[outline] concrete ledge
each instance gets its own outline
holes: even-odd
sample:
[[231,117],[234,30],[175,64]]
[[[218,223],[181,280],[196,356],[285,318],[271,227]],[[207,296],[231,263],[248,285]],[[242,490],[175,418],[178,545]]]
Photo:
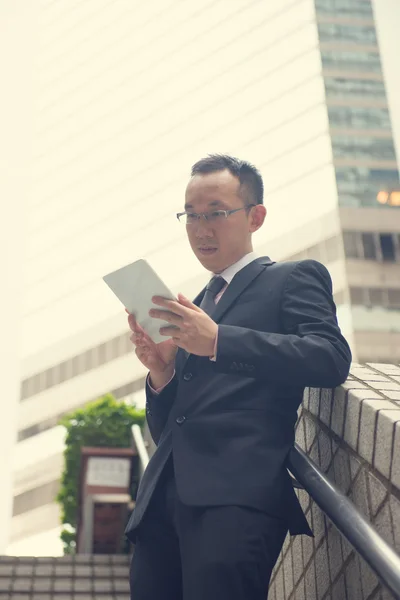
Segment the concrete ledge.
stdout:
[[[362,365],[354,363],[349,378],[345,384],[335,390],[307,389],[296,429],[296,441],[337,486],[349,497],[385,540],[400,553],[400,365],[382,364],[370,364]],[[306,537],[287,538],[272,577],[269,598],[276,600],[388,600],[393,597],[382,585],[366,564],[358,556],[304,491],[299,490],[298,495],[315,535],[314,539]]]

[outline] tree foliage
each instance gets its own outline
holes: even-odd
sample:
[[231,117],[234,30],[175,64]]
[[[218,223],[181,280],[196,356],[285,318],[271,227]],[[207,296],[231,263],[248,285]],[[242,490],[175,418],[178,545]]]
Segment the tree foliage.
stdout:
[[144,411],[117,400],[110,394],[108,394],[67,415],[61,420],[61,424],[66,428],[66,445],[64,453],[64,470],[62,474],[60,490],[57,496],[57,500],[61,506],[62,511],[61,520],[67,527],[62,531],[61,536],[66,554],[74,553],[76,544],[76,531],[78,512],[78,501],[81,447],[131,447],[132,443],[131,425],[136,424],[143,425],[145,418]]

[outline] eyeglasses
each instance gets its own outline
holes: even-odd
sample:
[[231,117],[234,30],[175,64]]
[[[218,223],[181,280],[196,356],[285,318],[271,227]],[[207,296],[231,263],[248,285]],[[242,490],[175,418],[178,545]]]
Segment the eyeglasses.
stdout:
[[192,225],[198,223],[201,219],[202,216],[207,222],[216,224],[225,221],[230,215],[242,210],[246,210],[256,205],[254,204],[250,204],[243,207],[237,209],[227,210],[218,210],[207,213],[190,213],[184,212],[176,214],[178,221],[186,225]]

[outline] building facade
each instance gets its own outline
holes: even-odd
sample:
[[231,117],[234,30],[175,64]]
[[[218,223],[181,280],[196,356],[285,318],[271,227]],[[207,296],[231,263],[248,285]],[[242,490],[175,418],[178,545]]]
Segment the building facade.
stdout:
[[101,280],[104,274],[144,256],[173,290],[194,297],[208,279],[188,250],[184,229],[174,217],[181,207],[191,164],[209,152],[228,152],[254,162],[263,172],[268,219],[254,240],[257,253],[278,260],[313,258],[323,261],[331,272],[341,326],[359,360],[391,361],[400,356],[400,211],[376,202],[378,191],[398,184],[398,171],[373,13],[370,0],[282,0],[278,5],[260,0],[236,0],[227,6],[225,0],[214,0],[201,3],[155,0],[145,3],[102,0],[64,0],[59,2],[43,1],[39,16],[40,40],[35,73],[37,94],[33,192],[28,205],[27,280],[22,327],[23,348],[21,397],[14,471],[14,508],[9,552],[40,553],[41,542],[57,539],[60,515],[54,501],[62,466],[63,432],[58,423],[61,415],[109,391],[142,405],[145,371],[135,359],[128,336],[125,311]]

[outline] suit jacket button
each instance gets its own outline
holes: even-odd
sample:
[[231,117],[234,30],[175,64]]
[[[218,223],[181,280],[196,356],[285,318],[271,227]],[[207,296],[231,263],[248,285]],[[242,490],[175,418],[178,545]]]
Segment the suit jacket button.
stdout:
[[183,378],[185,381],[189,381],[191,380],[193,375],[191,374],[193,373],[188,372],[184,374]]
[[180,416],[176,418],[176,422],[178,425],[182,425],[185,422],[186,418],[185,416]]

